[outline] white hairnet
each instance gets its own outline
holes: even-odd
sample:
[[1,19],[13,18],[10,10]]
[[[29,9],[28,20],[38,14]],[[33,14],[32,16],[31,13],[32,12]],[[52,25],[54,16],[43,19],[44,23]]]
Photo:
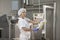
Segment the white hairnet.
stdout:
[[23,13],[21,12],[26,12],[26,9],[24,8],[22,8],[18,10],[18,16],[19,16]]

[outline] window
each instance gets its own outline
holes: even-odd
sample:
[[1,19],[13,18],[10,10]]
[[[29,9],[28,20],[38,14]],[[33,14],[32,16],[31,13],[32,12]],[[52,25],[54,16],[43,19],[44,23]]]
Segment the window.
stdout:
[[12,1],[12,10],[18,10],[18,1]]

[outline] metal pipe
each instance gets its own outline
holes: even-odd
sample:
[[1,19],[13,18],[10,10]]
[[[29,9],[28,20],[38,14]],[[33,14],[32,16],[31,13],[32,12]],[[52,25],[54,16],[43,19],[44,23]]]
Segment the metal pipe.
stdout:
[[39,3],[39,14],[40,12],[40,0],[38,1]]
[[55,34],[56,26],[56,3],[54,3],[54,9],[53,20],[53,40],[56,40],[56,32]]

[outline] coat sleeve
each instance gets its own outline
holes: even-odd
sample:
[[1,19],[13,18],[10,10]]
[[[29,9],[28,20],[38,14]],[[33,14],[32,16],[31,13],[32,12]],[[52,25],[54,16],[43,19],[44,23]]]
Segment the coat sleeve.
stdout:
[[22,29],[22,27],[26,27],[25,23],[23,22],[25,21],[18,21],[18,25],[19,29]]

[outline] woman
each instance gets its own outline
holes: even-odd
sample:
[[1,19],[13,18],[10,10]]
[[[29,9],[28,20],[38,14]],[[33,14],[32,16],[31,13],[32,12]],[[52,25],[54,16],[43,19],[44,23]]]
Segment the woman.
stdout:
[[36,29],[31,29],[29,25],[29,23],[29,22],[34,23],[38,23],[39,22],[35,22],[31,20],[30,19],[28,23],[28,21],[26,19],[26,9],[25,8],[21,8],[18,12],[18,14],[19,18],[17,19],[19,19],[18,24],[18,25],[20,32],[20,39],[18,40],[29,40],[30,38],[30,31],[34,30],[35,31],[39,29],[34,28]]

